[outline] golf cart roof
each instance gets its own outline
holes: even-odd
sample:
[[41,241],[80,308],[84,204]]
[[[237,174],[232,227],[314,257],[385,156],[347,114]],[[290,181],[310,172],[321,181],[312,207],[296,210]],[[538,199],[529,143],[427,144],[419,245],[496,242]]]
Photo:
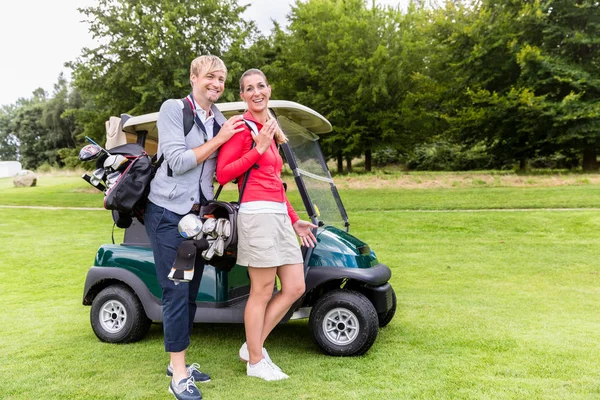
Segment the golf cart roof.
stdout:
[[[327,119],[315,111],[305,106],[291,101],[279,100],[270,100],[269,107],[279,116],[284,116],[288,118],[316,134],[324,134],[330,132],[332,129],[331,125]],[[159,112],[130,117],[123,123],[123,131],[134,136],[128,135],[127,142],[136,142],[137,132],[146,131],[146,140],[157,141],[158,135],[156,124]],[[245,102],[229,102],[227,103],[217,103],[216,105],[226,118],[243,113],[246,109]]]

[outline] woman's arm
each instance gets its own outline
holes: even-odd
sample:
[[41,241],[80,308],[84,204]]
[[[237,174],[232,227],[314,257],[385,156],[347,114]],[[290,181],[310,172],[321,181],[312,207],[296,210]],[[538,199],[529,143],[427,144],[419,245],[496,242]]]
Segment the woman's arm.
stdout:
[[287,198],[287,196],[286,195],[285,200],[286,204],[289,217],[290,217],[292,225],[297,221],[299,220],[299,217],[293,208],[291,204]]

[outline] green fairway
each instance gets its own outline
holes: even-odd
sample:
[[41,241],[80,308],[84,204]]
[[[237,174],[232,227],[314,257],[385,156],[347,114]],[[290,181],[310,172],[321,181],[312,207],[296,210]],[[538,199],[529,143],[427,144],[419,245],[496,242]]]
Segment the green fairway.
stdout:
[[[398,297],[398,312],[388,327],[381,329],[376,343],[364,357],[338,358],[323,355],[311,340],[306,319],[277,327],[266,344],[271,356],[291,378],[280,382],[267,382],[245,377],[245,365],[238,360],[237,351],[244,339],[243,325],[196,324],[189,353],[190,362],[199,362],[213,380],[199,387],[205,399],[586,399],[600,398],[600,340],[600,263],[598,246],[600,237],[600,186],[588,184],[571,186],[426,189],[348,189],[340,192],[350,215],[351,233],[370,244],[381,262],[392,268],[391,282]],[[88,308],[81,304],[86,273],[100,244],[111,242],[112,221],[107,210],[0,209],[0,370],[0,399],[170,399],[165,369],[168,359],[163,349],[161,324],[154,324],[145,340],[124,346],[101,343],[91,331]],[[8,179],[0,180],[0,205],[87,207],[102,207],[102,194],[87,191],[86,183],[77,177],[41,179],[38,187],[14,189]],[[297,193],[291,190],[290,196],[299,208]],[[232,184],[225,197],[235,196]]]

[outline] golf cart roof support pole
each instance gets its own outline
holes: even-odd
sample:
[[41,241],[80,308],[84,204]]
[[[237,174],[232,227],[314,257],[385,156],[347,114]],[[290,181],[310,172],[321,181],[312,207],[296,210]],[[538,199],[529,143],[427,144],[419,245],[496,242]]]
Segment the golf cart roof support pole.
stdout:
[[345,224],[346,232],[349,232],[349,227],[350,225],[347,214],[340,197],[337,188],[334,184],[330,184],[330,187],[334,198]]

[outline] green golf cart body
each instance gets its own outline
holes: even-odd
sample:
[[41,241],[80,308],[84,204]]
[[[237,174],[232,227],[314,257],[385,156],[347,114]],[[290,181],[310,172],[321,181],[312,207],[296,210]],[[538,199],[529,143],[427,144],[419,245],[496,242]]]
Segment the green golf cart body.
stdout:
[[[391,271],[389,267],[380,263],[375,254],[367,244],[350,234],[348,218],[321,151],[318,142],[319,136],[331,131],[331,124],[315,111],[294,102],[272,100],[269,104],[290,141],[281,147],[304,207],[296,207],[300,215],[303,210],[318,227],[316,231],[317,245],[313,248],[302,248],[304,259],[306,286],[306,293],[289,311],[282,321],[307,318],[313,338],[324,353],[332,355],[362,355],[375,343],[379,328],[387,325],[393,318],[396,308],[396,295],[389,282]],[[88,271],[84,288],[83,304],[91,307],[91,323],[94,332],[100,340],[113,343],[133,342],[144,338],[152,322],[162,322],[161,290],[156,277],[153,255],[143,226],[136,220],[125,230],[123,243],[102,245],[97,251],[93,266]],[[243,316],[250,285],[247,268],[235,265],[228,271],[206,264],[196,301],[198,306],[194,321],[208,323],[243,323]],[[158,112],[134,117],[122,116],[121,142],[138,143],[151,155],[157,151],[158,135],[156,124]],[[238,102],[217,104],[226,117],[243,113],[245,104]]]

